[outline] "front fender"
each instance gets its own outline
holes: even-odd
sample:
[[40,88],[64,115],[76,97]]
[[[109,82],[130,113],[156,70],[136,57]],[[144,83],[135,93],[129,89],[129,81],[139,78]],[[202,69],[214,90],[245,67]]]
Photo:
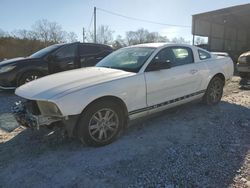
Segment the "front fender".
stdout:
[[146,106],[146,87],[143,73],[130,77],[124,78],[93,86],[87,88],[72,92],[62,96],[58,96],[50,101],[56,103],[58,107],[64,116],[75,115],[79,114],[92,102],[102,97],[109,96],[113,96],[118,98],[122,100],[126,106],[129,111],[142,108]]

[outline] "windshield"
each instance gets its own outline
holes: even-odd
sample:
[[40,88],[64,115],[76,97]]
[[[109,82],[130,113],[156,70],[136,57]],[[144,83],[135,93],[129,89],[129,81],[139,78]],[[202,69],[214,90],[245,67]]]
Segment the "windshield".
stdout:
[[139,72],[140,69],[152,53],[154,52],[155,48],[143,47],[132,47],[130,48],[123,48],[114,52],[106,57],[102,60],[95,66],[100,67],[104,67],[116,69],[119,69],[130,72]]
[[32,58],[41,58],[48,54],[49,53],[57,49],[63,45],[65,44],[54,44],[56,45],[49,46],[38,51],[30,56]]

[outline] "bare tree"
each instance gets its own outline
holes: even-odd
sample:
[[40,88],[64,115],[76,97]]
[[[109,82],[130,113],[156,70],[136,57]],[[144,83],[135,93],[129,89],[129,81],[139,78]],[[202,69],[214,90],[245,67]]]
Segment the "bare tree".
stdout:
[[11,58],[21,56],[27,56],[45,47],[54,43],[58,43],[66,41],[69,42],[73,42],[77,41],[77,35],[73,32],[69,32],[64,31],[60,25],[54,22],[50,22],[46,20],[38,20],[33,26],[32,30],[21,29],[13,31],[9,34],[1,29],[0,30],[0,58]]
[[119,35],[117,36],[115,41],[113,41],[112,46],[114,49],[118,49],[126,46],[125,40],[123,39],[121,35]]
[[48,29],[49,27],[49,41],[53,42],[54,43],[65,42],[66,36],[67,36],[67,32],[63,31],[61,26],[55,22],[49,22],[48,27],[49,25]]
[[166,36],[162,36],[157,32],[152,32],[147,35],[147,40],[145,41],[150,42],[169,42],[169,40]]
[[190,44],[190,41],[185,40],[183,37],[176,37],[172,39],[171,42],[175,44]]
[[146,30],[142,28],[136,31],[130,31],[126,33],[126,37],[127,39],[128,45],[132,45],[136,44],[145,43],[147,41],[147,37],[149,34],[150,33]]
[[142,28],[136,31],[130,31],[126,33],[126,37],[128,45],[140,44],[141,43],[159,42],[167,42],[169,41],[167,37],[159,36],[161,35],[157,32],[150,32],[147,30]]
[[195,45],[207,44],[206,43],[205,41],[204,38],[200,37],[196,37],[195,40]]
[[15,38],[24,39],[28,39],[32,40],[36,39],[36,36],[34,32],[32,31],[30,31],[25,29],[21,29],[19,30],[13,30],[15,31],[11,32],[11,36]]
[[46,44],[50,42],[54,43],[65,42],[66,34],[66,32],[62,30],[62,27],[58,24],[55,22],[49,22],[48,20],[44,19],[37,21],[33,26],[33,28],[36,38],[42,41]]
[[142,43],[142,39],[140,35],[142,34],[138,32],[140,32],[141,31],[136,32],[138,31],[128,31],[127,33],[126,31],[126,36],[128,45],[133,45]]
[[98,28],[97,33],[97,42],[103,44],[108,44],[112,43],[113,39],[113,35],[114,31],[111,30],[109,26],[105,25],[102,25]]
[[36,38],[44,42],[44,43],[48,43],[49,41],[49,25],[48,27],[49,23],[48,20],[42,19],[44,20],[38,20],[33,26],[33,28]]
[[[112,30],[111,29],[109,26],[105,25],[102,25],[98,27],[96,35],[96,42],[102,44],[112,44],[113,40],[113,35],[114,31]],[[90,42],[94,42],[94,33],[92,32],[88,32],[87,37],[87,41]]]
[[77,42],[78,40],[78,35],[77,37],[76,33],[72,32],[68,32],[70,33],[67,33],[67,42]]
[[136,35],[134,31],[130,31],[126,32],[126,38],[128,45],[138,44],[139,43]]
[[45,45],[53,43],[68,42],[76,42],[78,37],[77,36],[74,32],[69,32],[63,31],[62,27],[58,24],[55,22],[50,22],[46,20],[38,20],[33,26],[33,30],[19,29],[21,30],[14,30],[11,34],[12,37],[22,39],[39,40],[45,43]]

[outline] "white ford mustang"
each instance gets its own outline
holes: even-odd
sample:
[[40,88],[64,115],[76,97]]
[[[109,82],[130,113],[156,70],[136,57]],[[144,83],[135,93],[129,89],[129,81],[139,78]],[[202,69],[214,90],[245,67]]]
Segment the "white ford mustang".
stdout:
[[81,141],[93,146],[101,146],[111,143],[125,126],[127,121],[182,104],[193,100],[201,98],[205,103],[210,105],[217,104],[221,99],[225,82],[231,78],[233,74],[233,61],[228,57],[222,57],[211,54],[203,49],[188,45],[178,45],[158,43],[144,44],[123,48],[112,53],[101,61],[94,67],[79,69],[60,73],[44,77],[26,84],[16,89],[15,94],[28,100],[24,103],[18,103],[14,109],[15,116],[20,124],[31,127],[44,125],[49,126],[60,123],[61,126],[66,128],[69,135],[77,134]]

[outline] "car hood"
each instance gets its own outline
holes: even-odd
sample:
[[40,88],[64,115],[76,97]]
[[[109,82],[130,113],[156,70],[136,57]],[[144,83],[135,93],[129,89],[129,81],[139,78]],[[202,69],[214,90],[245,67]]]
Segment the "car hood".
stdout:
[[0,62],[0,66],[10,65],[26,61],[31,61],[35,59],[27,57],[26,58],[24,57],[16,57],[18,58],[14,58],[6,60]]
[[24,98],[32,100],[51,100],[56,98],[60,96],[60,97],[72,92],[89,87],[102,83],[130,76],[137,74],[120,70],[100,67],[91,67],[89,68],[83,68],[70,71],[63,72],[47,76],[34,81],[28,83],[16,89],[15,94]]

